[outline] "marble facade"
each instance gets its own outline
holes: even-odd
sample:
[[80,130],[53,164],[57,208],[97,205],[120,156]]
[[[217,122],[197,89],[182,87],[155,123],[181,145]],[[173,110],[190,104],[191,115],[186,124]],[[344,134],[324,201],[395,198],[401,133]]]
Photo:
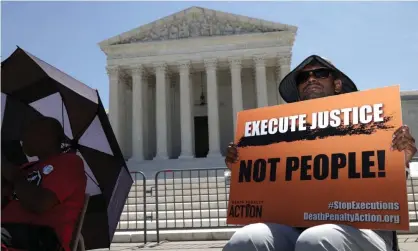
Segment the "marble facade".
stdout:
[[[196,7],[192,7],[182,11],[103,41],[99,44],[107,57],[107,70],[109,77],[109,117],[118,141],[131,169],[144,171],[151,170],[150,175],[161,169],[194,168],[207,168],[224,165],[222,156],[228,143],[234,139],[235,115],[240,110],[280,104],[284,103],[278,91],[278,86],[281,80],[290,70],[292,50],[297,30],[295,26],[277,23]],[[403,123],[410,125],[414,137],[418,140],[418,91],[402,92]]]
[[180,160],[196,162],[196,157],[200,157],[221,160],[226,146],[234,137],[235,114],[240,110],[284,103],[278,92],[279,81],[290,71],[292,45],[295,39],[297,28],[293,26],[265,21],[197,7],[193,7],[106,40],[98,44],[107,56],[107,69],[110,84],[109,117],[117,138],[124,154],[130,163],[159,162],[166,160]]

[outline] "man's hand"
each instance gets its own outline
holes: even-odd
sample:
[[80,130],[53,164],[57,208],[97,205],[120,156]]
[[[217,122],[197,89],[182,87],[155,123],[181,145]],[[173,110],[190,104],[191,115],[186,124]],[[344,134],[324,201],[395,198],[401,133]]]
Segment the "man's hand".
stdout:
[[[26,209],[32,212],[37,213],[42,213],[48,210],[58,204],[60,204],[55,194],[51,191],[38,186],[34,184],[29,183],[19,168],[7,160],[2,154],[1,166],[2,172],[2,176],[9,182],[8,187],[2,187],[2,192],[3,190],[8,191],[11,195],[11,187],[13,187],[14,193],[15,191],[19,199],[19,203]],[[3,192],[2,195],[7,195]]]
[[405,125],[399,128],[394,132],[393,137],[391,148],[391,150],[404,151],[405,155],[405,164],[408,168],[409,167],[409,163],[417,152],[417,148],[415,142],[415,140],[410,133],[409,127]]
[[238,155],[237,146],[233,143],[232,142],[228,145],[227,150],[227,151],[225,159],[225,163],[228,168],[230,168],[228,164],[235,163],[238,161]]

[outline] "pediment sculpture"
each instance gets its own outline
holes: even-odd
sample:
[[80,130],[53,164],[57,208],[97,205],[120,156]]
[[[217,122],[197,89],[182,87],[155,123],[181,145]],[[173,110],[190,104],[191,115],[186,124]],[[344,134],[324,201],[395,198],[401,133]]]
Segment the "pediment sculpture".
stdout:
[[153,25],[151,29],[142,31],[136,35],[122,41],[121,44],[156,41],[160,41],[205,36],[218,36],[240,34],[257,33],[281,31],[280,29],[265,26],[258,24],[259,25],[244,22],[236,21],[225,18],[220,18],[215,15],[210,15],[203,13],[189,13],[180,18],[174,18],[174,20],[158,25]]

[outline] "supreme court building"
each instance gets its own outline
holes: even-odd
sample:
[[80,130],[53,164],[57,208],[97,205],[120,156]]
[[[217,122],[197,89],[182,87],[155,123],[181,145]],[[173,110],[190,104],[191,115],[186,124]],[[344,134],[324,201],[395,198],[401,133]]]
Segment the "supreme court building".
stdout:
[[140,170],[155,168],[204,168],[224,165],[222,156],[229,142],[233,141],[236,113],[241,110],[284,103],[278,91],[279,82],[290,70],[292,46],[295,40],[297,27],[196,7],[192,7],[182,11],[111,38],[98,44],[107,56],[107,68],[110,84],[109,118],[119,143],[131,169]]
[[[109,117],[119,143],[131,170],[139,170],[151,175],[160,169],[180,169],[221,167],[225,165],[222,157],[229,142],[233,141],[236,113],[241,110],[280,104],[284,103],[278,91],[278,86],[281,80],[290,70],[292,48],[298,27],[196,7],[192,7],[151,23],[113,37],[98,44],[107,56],[107,71],[109,75],[110,87]],[[418,139],[418,91],[402,92],[403,123],[409,125],[415,138]]]

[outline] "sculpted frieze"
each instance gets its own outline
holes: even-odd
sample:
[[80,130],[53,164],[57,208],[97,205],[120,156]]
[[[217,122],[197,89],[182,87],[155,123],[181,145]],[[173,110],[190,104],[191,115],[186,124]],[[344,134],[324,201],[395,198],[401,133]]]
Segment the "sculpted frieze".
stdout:
[[193,37],[206,36],[216,36],[240,34],[257,33],[281,31],[282,30],[270,27],[266,27],[260,24],[254,24],[247,22],[242,22],[231,19],[219,17],[212,13],[212,15],[202,12],[200,13],[191,13],[178,17],[174,16],[173,19],[162,24],[158,25],[153,25],[149,30],[143,31],[134,36],[121,41],[120,44],[123,44],[139,42],[160,41]]

